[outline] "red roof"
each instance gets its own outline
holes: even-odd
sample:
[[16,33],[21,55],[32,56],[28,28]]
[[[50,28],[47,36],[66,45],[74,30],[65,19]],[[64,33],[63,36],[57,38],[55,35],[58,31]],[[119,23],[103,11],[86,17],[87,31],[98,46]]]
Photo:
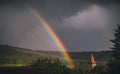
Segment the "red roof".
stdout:
[[91,54],[90,61],[89,63],[92,64],[96,64],[96,62],[94,58],[93,54]]

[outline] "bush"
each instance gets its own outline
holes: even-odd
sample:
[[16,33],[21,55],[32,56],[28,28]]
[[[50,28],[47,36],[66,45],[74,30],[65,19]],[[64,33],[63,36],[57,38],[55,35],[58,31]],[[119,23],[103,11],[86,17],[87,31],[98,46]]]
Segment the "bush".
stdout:
[[120,74],[120,60],[111,60],[113,61],[109,61],[108,65],[110,68],[110,74]]
[[87,72],[87,70],[83,68],[82,68],[79,66],[77,66],[74,68],[67,67],[64,62],[61,62],[63,61],[57,58],[49,57],[44,57],[42,58],[41,58],[31,63],[32,68],[33,67],[42,68],[46,69],[49,73],[50,74],[86,74]]

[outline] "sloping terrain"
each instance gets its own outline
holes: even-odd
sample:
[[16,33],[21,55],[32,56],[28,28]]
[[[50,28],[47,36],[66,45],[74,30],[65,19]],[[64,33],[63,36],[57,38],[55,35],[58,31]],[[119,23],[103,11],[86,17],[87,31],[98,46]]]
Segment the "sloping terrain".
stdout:
[[[49,56],[56,57],[61,57],[60,54],[61,56],[61,52],[53,51],[36,51],[22,48],[14,47],[6,45],[0,45],[0,62],[1,66],[3,64],[12,64],[21,65],[25,65],[31,63],[31,62],[40,58],[47,57],[51,57]],[[76,63],[84,65],[88,65],[89,60],[90,56],[91,53],[95,55],[94,56],[98,64],[103,64],[107,63],[107,62],[109,59],[112,52],[110,51],[102,51],[100,52],[69,52],[70,55],[74,61]]]
[[31,50],[27,49],[19,48],[6,45],[0,45],[0,64],[28,64],[32,62],[32,61],[42,57],[54,56],[52,55],[48,55],[44,53]]

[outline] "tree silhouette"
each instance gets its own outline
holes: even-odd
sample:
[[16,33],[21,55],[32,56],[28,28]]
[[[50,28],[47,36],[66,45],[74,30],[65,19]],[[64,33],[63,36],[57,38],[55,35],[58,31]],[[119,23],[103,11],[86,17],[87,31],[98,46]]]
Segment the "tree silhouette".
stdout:
[[111,48],[113,51],[112,56],[114,60],[120,60],[120,25],[117,25],[117,26],[116,30],[115,28],[114,39],[110,40],[113,44],[113,47]]
[[110,68],[110,74],[120,74],[120,25],[117,25],[117,28],[113,31],[115,31],[114,34],[114,38],[111,40],[110,40],[113,44],[112,48],[111,46],[112,52],[112,57],[111,55],[112,59],[109,61],[108,65]]

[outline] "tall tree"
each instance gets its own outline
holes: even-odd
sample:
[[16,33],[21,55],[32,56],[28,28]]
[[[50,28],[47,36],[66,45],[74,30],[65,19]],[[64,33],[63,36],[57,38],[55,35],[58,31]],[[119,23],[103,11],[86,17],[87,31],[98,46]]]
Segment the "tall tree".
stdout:
[[117,25],[117,26],[116,30],[115,28],[114,39],[110,40],[113,44],[113,47],[111,49],[113,50],[112,57],[114,60],[120,60],[120,25]]
[[111,46],[112,52],[112,56],[110,57],[112,57],[111,61],[109,61],[108,65],[110,68],[110,74],[120,74],[120,25],[117,25],[117,26],[114,31],[115,31],[114,34],[114,38],[111,40],[110,40],[113,44],[112,48]]

